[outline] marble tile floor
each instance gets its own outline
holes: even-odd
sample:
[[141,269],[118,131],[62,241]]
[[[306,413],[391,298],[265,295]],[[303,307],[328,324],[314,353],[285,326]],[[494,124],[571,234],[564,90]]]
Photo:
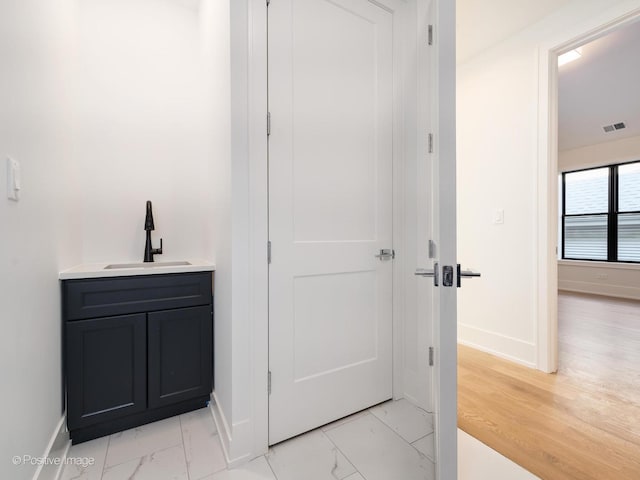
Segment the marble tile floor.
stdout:
[[463,431],[458,428],[458,480],[540,480],[539,478],[523,468]]
[[206,408],[73,446],[68,453],[68,457],[89,457],[96,460],[90,466],[67,465],[60,480],[396,480],[431,480],[435,479],[433,457],[433,431],[431,415],[415,407],[405,400],[387,402],[271,447],[267,454],[237,468],[227,469],[219,438],[210,410]]

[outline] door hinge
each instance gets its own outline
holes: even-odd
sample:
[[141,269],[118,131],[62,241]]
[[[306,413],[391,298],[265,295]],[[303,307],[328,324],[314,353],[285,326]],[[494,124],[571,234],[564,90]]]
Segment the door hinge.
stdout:
[[428,153],[433,153],[434,149],[434,140],[433,135],[434,134],[430,133],[428,135]]
[[269,111],[267,114],[267,136],[270,136],[271,134],[271,114]]
[[433,45],[433,25],[428,25],[428,45]]
[[268,264],[271,264],[271,252],[272,250],[271,241],[268,241],[267,246],[267,256]]
[[271,379],[271,371],[268,371],[268,393],[270,396],[271,392],[271,388],[272,384]]
[[434,347],[429,347],[429,366],[434,366]]

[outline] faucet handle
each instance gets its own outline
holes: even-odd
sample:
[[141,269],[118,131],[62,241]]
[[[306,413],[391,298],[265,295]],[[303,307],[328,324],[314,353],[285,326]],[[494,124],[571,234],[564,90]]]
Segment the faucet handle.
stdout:
[[152,253],[155,254],[162,254],[163,252],[163,240],[164,239],[160,238],[160,248],[152,249]]

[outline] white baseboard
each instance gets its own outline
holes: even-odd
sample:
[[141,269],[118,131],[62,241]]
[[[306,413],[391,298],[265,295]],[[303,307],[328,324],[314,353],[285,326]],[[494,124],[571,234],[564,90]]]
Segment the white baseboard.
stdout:
[[528,342],[486,330],[464,324],[458,324],[458,342],[461,344],[531,368],[536,368],[536,345],[532,342]]
[[565,280],[559,280],[558,286],[559,290],[581,293],[600,295],[612,297],[636,300],[640,300],[640,288],[621,285],[616,285],[592,282]]
[[62,473],[67,454],[71,445],[69,434],[66,428],[66,416],[63,415],[55,428],[44,452],[42,458],[48,458],[46,462],[39,465],[34,474],[33,480],[58,480]]
[[249,419],[237,423],[230,426],[225,414],[221,407],[215,392],[212,395],[213,400],[210,404],[210,408],[221,440],[222,448],[228,468],[232,468],[250,461],[253,457],[248,448],[252,439]]
[[231,433],[227,422],[215,392],[212,393],[212,401],[209,406],[211,412],[220,438],[223,451],[227,465],[230,465],[229,450],[231,439]]

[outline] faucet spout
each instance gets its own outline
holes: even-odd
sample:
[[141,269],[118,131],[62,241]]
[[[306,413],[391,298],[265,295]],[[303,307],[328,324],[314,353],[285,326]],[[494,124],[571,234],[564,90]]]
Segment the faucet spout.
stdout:
[[153,256],[156,254],[162,254],[162,237],[160,240],[160,248],[152,248],[151,232],[155,229],[152,210],[152,205],[151,201],[146,201],[146,216],[145,221],[146,241],[143,262],[154,262]]
[[151,201],[147,201],[146,204],[146,214],[144,230],[147,231],[152,231],[155,229],[154,224],[152,209],[152,205]]

